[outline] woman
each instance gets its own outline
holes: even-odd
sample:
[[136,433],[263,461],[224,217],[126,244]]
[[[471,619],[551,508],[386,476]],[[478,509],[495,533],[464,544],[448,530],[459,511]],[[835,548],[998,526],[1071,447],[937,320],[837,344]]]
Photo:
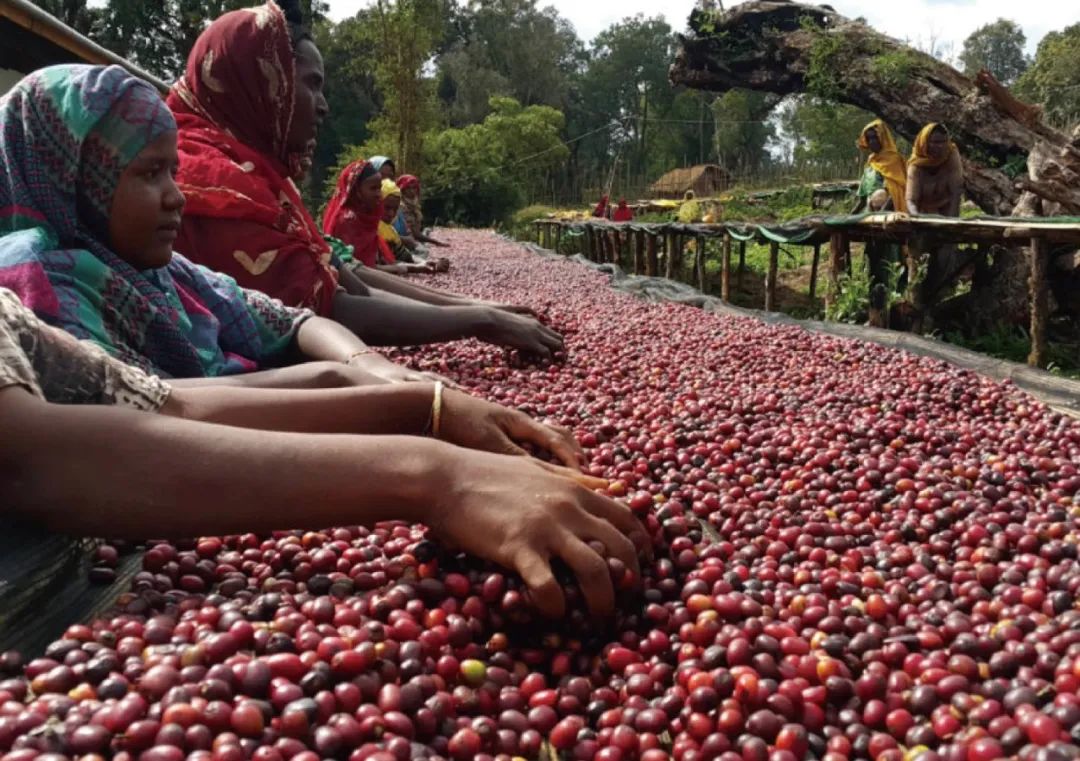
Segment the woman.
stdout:
[[398,262],[396,247],[402,246],[400,238],[388,222],[397,210],[396,204],[400,199],[400,191],[394,182],[383,178],[372,162],[358,160],[347,166],[339,178],[337,189],[324,214],[323,227],[326,233],[352,247],[352,257],[363,266],[397,274],[420,271],[431,272],[432,268],[422,265],[411,265]]
[[935,214],[954,217],[959,216],[963,185],[963,167],[958,149],[952,141],[946,128],[938,123],[930,123],[923,128],[916,138],[908,165],[906,198],[908,209],[912,214]]
[[0,505],[0,650],[19,648],[33,654],[78,618],[101,612],[113,595],[86,585],[87,537],[183,537],[363,524],[394,518],[424,523],[441,540],[521,573],[541,611],[559,618],[564,604],[548,558],[559,557],[577,574],[594,614],[610,614],[614,596],[605,562],[588,543],[597,541],[637,572],[635,542],[644,543],[644,532],[625,507],[588,490],[603,483],[523,455],[513,440],[536,442],[571,463],[580,453],[565,433],[539,426],[520,413],[428,384],[401,384],[342,389],[289,391],[221,387],[178,388],[112,358],[95,346],[42,323],[10,291],[0,288]]
[[421,273],[433,274],[439,270],[435,261],[418,263],[412,261],[410,246],[414,248],[417,244],[411,238],[402,236],[394,226],[394,222],[400,215],[402,192],[394,180],[382,179],[381,198],[382,207],[378,229],[379,238],[390,250],[394,258],[398,260],[392,271],[398,274]]
[[293,306],[303,306],[340,323],[370,343],[384,345],[422,344],[472,337],[546,357],[562,349],[561,337],[536,321],[495,307],[447,295],[437,296],[383,272],[339,273],[331,261],[331,249],[305,208],[293,180],[302,176],[308,166],[320,123],[329,109],[321,92],[325,76],[320,53],[304,29],[288,23],[280,8],[271,2],[255,8],[230,12],[217,19],[201,34],[189,56],[186,72],[167,98],[179,124],[181,164],[177,180],[188,201],[176,247],[194,261],[234,277],[241,286],[260,290]]
[[628,205],[625,199],[621,198],[615,211],[613,217],[613,221],[618,222],[628,222],[633,220],[634,216],[633,212]]
[[420,244],[429,244],[441,247],[448,245],[431,237],[424,232],[422,208],[420,199],[421,187],[419,179],[412,175],[402,175],[397,180],[397,184],[401,191],[402,198],[401,211],[395,221],[395,227],[400,234],[410,236]]
[[[907,175],[907,165],[898,151],[891,131],[882,120],[876,119],[865,126],[857,142],[858,149],[869,152],[868,159],[858,192],[860,201],[852,213],[858,213],[865,209],[872,211],[893,210],[903,213],[908,211],[906,195]],[[880,190],[885,190],[886,199],[872,201],[872,197]]]
[[11,289],[45,321],[94,342],[117,359],[166,378],[212,378],[242,375],[244,385],[303,383],[304,372],[246,375],[258,369],[309,359],[350,363],[387,379],[419,379],[419,375],[389,363],[335,323],[283,305],[259,292],[240,290],[232,280],[192,264],[171,250],[185,201],[171,177],[176,164],[176,124],[156,90],[119,67],[60,66],[43,69],[25,78],[0,101],[0,151],[5,169],[0,198],[0,285]]
[[380,175],[382,179],[393,181],[396,177],[396,166],[394,162],[391,158],[382,155],[372,157],[368,160],[374,168]]
[[609,195],[603,195],[598,203],[593,210],[592,215],[595,218],[607,219],[609,215],[609,210],[608,206],[609,202]]

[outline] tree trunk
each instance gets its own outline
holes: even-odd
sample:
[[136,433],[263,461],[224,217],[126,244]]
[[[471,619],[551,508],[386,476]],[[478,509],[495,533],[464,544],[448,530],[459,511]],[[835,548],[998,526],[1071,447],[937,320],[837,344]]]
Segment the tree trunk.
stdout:
[[[751,0],[720,14],[695,10],[690,17],[691,36],[680,36],[680,46],[669,74],[672,84],[719,92],[742,87],[784,95],[810,91],[866,109],[884,119],[898,133],[911,140],[928,121],[946,123],[963,156],[966,195],[990,215],[1080,215],[1080,130],[1071,137],[1044,124],[1038,109],[1018,101],[984,71],[973,80],[948,65],[880,33],[861,22],[845,18],[827,7],[774,0]],[[1027,315],[1028,260],[1022,248],[1000,249],[994,263],[995,276],[961,298],[964,304],[942,304],[947,311],[983,322],[991,309],[998,319]]]

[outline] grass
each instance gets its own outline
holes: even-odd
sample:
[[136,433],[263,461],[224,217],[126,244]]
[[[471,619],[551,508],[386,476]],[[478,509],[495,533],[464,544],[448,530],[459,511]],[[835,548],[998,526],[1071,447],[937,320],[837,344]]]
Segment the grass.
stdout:
[[[1000,326],[995,330],[972,338],[960,333],[948,332],[938,336],[941,340],[997,358],[1020,363],[1026,363],[1030,348],[1030,339],[1025,329],[1008,326]],[[1055,375],[1080,380],[1080,345],[1061,342],[1051,342],[1048,347],[1048,370]]]

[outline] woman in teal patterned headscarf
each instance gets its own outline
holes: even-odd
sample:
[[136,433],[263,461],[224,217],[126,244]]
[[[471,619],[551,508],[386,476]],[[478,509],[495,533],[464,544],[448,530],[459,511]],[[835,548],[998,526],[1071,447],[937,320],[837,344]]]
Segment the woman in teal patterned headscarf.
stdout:
[[[148,145],[176,131],[175,120],[155,89],[118,67],[66,65],[45,68],[27,77],[0,101],[0,235],[0,286],[11,289],[45,321],[94,342],[119,359],[165,377],[197,377],[236,374],[283,362],[309,312],[289,308],[261,294],[242,290],[232,280],[198,266],[171,252],[169,225],[178,222],[184,199],[178,190],[146,219],[139,220],[133,208],[114,209],[114,198],[124,170]],[[155,262],[120,251],[117,231],[141,225],[159,225],[152,235],[164,252]],[[155,171],[173,171],[168,165]]]

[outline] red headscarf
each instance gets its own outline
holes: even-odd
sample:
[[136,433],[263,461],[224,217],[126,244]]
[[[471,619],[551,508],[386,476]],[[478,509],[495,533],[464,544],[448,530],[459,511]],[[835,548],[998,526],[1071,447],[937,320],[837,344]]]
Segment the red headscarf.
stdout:
[[609,199],[609,195],[603,195],[593,211],[592,216],[595,217],[606,217]]
[[285,16],[274,2],[262,6],[230,12],[218,18],[200,35],[189,56],[186,72],[166,99],[179,124],[180,169],[177,182],[187,199],[177,250],[196,262],[234,277],[242,287],[260,290],[293,306],[311,308],[323,315],[330,314],[337,287],[337,270],[330,264],[331,250],[305,207],[292,178],[301,174],[301,154],[289,151],[287,142],[292,120],[295,89],[295,60]]
[[618,206],[615,211],[613,217],[613,221],[620,222],[632,221],[634,217],[633,212],[628,206],[625,199],[620,199]]
[[419,192],[420,186],[420,182],[418,178],[412,175],[400,175],[396,181],[399,188],[404,191],[411,187],[415,186]]
[[[392,263],[396,261],[386,242],[377,233],[383,213],[383,205],[381,201],[372,209],[364,210],[353,196],[353,191],[357,183],[365,174],[365,170],[372,166],[368,161],[361,159],[349,164],[339,175],[335,192],[323,215],[323,230],[353,247],[353,256],[367,266],[373,267],[380,263]],[[366,176],[375,176],[374,168]]]

